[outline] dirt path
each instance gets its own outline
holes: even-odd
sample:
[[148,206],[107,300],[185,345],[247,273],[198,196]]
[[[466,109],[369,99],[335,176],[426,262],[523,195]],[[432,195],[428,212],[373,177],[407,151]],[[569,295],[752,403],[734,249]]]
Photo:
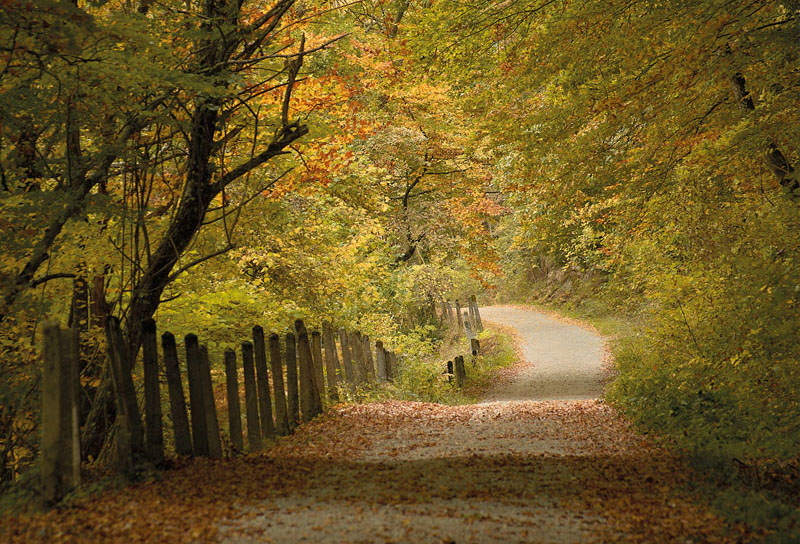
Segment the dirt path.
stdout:
[[589,330],[529,309],[511,306],[496,306],[481,309],[483,320],[515,329],[523,357],[529,364],[517,376],[516,380],[492,391],[487,395],[486,401],[582,400],[595,399],[602,397],[603,388],[605,348],[602,338]]
[[736,541],[723,533],[722,524],[685,490],[692,476],[681,463],[634,432],[612,408],[593,398],[601,393],[602,339],[586,330],[523,308],[486,308],[484,317],[517,329],[529,366],[521,368],[516,380],[491,392],[492,402],[459,406],[394,401],[336,407],[263,453],[224,460],[188,459],[185,467],[160,474],[158,479],[78,500],[73,507],[0,523],[0,540],[15,543],[87,542],[366,543],[449,543],[720,542]]

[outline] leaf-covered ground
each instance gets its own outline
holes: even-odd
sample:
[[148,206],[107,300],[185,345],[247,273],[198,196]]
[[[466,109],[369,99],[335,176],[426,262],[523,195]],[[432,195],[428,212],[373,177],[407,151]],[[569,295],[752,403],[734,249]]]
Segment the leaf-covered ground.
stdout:
[[[694,475],[680,460],[635,432],[614,409],[598,400],[545,400],[537,401],[503,401],[457,406],[401,401],[338,406],[260,454],[219,461],[195,459],[153,481],[75,501],[70,508],[2,521],[0,536],[12,543],[45,542],[353,542],[552,542],[556,543],[611,542],[737,542],[751,539],[743,527],[727,527],[691,492]],[[599,380],[602,349],[575,368],[575,346],[588,345],[574,328],[526,309],[498,309],[494,316],[516,329],[519,352],[526,361],[498,379],[489,398],[502,399],[504,391],[517,398],[521,384],[531,397],[555,390],[547,380],[574,381]]]
[[206,541],[261,542],[311,541],[320,542],[615,542],[728,542],[747,538],[742,532],[727,528],[686,490],[693,474],[675,458],[637,435],[611,408],[597,401],[561,401],[450,406],[393,401],[379,404],[340,406],[264,453],[223,461],[195,460],[180,469],[166,473],[161,480],[112,491],[48,514],[5,520],[1,535],[10,542],[201,542]]

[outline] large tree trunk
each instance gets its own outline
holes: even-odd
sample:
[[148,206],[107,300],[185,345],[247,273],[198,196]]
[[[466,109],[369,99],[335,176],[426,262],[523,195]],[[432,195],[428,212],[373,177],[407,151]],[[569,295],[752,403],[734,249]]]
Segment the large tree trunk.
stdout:
[[210,181],[210,159],[217,126],[217,114],[215,110],[211,110],[208,103],[200,103],[195,112],[188,160],[189,165],[185,187],[178,209],[152,257],[148,267],[134,288],[128,310],[127,321],[127,341],[131,356],[133,361],[141,343],[141,324],[144,320],[152,317],[158,306],[162,294],[169,281],[172,270],[202,224],[209,205],[217,193]]
[[[198,101],[193,115],[185,187],[177,210],[142,276],[135,284],[128,309],[126,326],[128,347],[133,361],[141,343],[141,325],[144,320],[152,317],[158,307],[163,291],[170,281],[175,266],[202,225],[210,203],[231,182],[278,155],[283,154],[283,150],[308,132],[307,127],[296,123],[290,123],[287,116],[292,87],[303,60],[303,42],[297,57],[289,63],[281,126],[265,149],[212,182],[212,157],[216,150],[215,141],[218,129],[218,113],[224,106],[220,99],[215,98]],[[235,47],[231,42],[232,36],[218,38],[218,28],[210,23],[207,27],[210,38],[202,43],[203,56],[199,61],[198,72],[212,77],[222,76]],[[241,27],[237,17],[242,3],[212,0],[204,4],[204,14],[209,20],[225,18],[228,24]],[[269,10],[276,20],[281,18],[291,6],[295,0],[284,0]],[[271,32],[271,26],[252,35],[243,32],[239,37],[243,44],[253,39],[264,40],[261,34]]]

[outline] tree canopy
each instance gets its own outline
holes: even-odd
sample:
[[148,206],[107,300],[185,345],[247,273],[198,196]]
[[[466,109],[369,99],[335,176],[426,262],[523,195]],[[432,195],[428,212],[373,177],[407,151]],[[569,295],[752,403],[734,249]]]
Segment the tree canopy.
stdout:
[[610,398],[638,421],[668,434],[683,445],[738,457],[796,457],[800,427],[797,373],[800,275],[798,145],[798,8],[796,2],[529,0],[475,3],[458,0],[274,1],[93,1],[7,0],[0,5],[0,280],[0,354],[5,388],[0,394],[1,464],[3,480],[13,479],[33,458],[38,325],[46,319],[75,317],[73,279],[95,279],[95,311],[122,317],[130,354],[138,353],[142,320],[154,316],[178,332],[199,328],[223,346],[229,332],[257,320],[275,328],[294,316],[366,324],[384,331],[409,330],[429,324],[429,304],[482,289],[488,298],[569,303],[623,315],[638,328],[621,340]]

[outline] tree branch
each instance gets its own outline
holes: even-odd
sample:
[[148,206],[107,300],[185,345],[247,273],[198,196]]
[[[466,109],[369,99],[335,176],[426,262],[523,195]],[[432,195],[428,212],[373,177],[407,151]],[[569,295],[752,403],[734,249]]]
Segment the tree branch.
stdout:
[[218,192],[238,178],[276,156],[289,153],[282,150],[294,141],[300,138],[308,133],[308,127],[304,125],[288,125],[283,131],[276,140],[270,143],[267,149],[238,166],[220,178],[213,186],[213,190]]
[[170,275],[167,280],[168,283],[173,281],[182,273],[206,261],[221,255],[229,251],[235,247],[233,244],[229,244],[222,249],[205,256],[197,259],[181,267]]
[[[796,176],[794,168],[774,141],[767,145],[766,157],[768,165],[777,179],[782,188],[788,193],[791,199],[796,201],[800,199],[800,179]],[[755,110],[755,105],[752,97],[746,87],[746,81],[742,74],[738,72],[731,77],[732,87],[742,109],[748,113]]]
[[288,114],[291,95],[296,78],[302,65],[305,43],[305,34],[302,34],[297,57],[287,60],[287,68],[289,73],[287,83],[287,87],[282,106],[281,115],[282,126],[286,128],[289,124]]
[[53,273],[36,279],[30,282],[29,287],[32,288],[49,281],[54,279],[65,278],[75,278],[77,275],[70,273]]

